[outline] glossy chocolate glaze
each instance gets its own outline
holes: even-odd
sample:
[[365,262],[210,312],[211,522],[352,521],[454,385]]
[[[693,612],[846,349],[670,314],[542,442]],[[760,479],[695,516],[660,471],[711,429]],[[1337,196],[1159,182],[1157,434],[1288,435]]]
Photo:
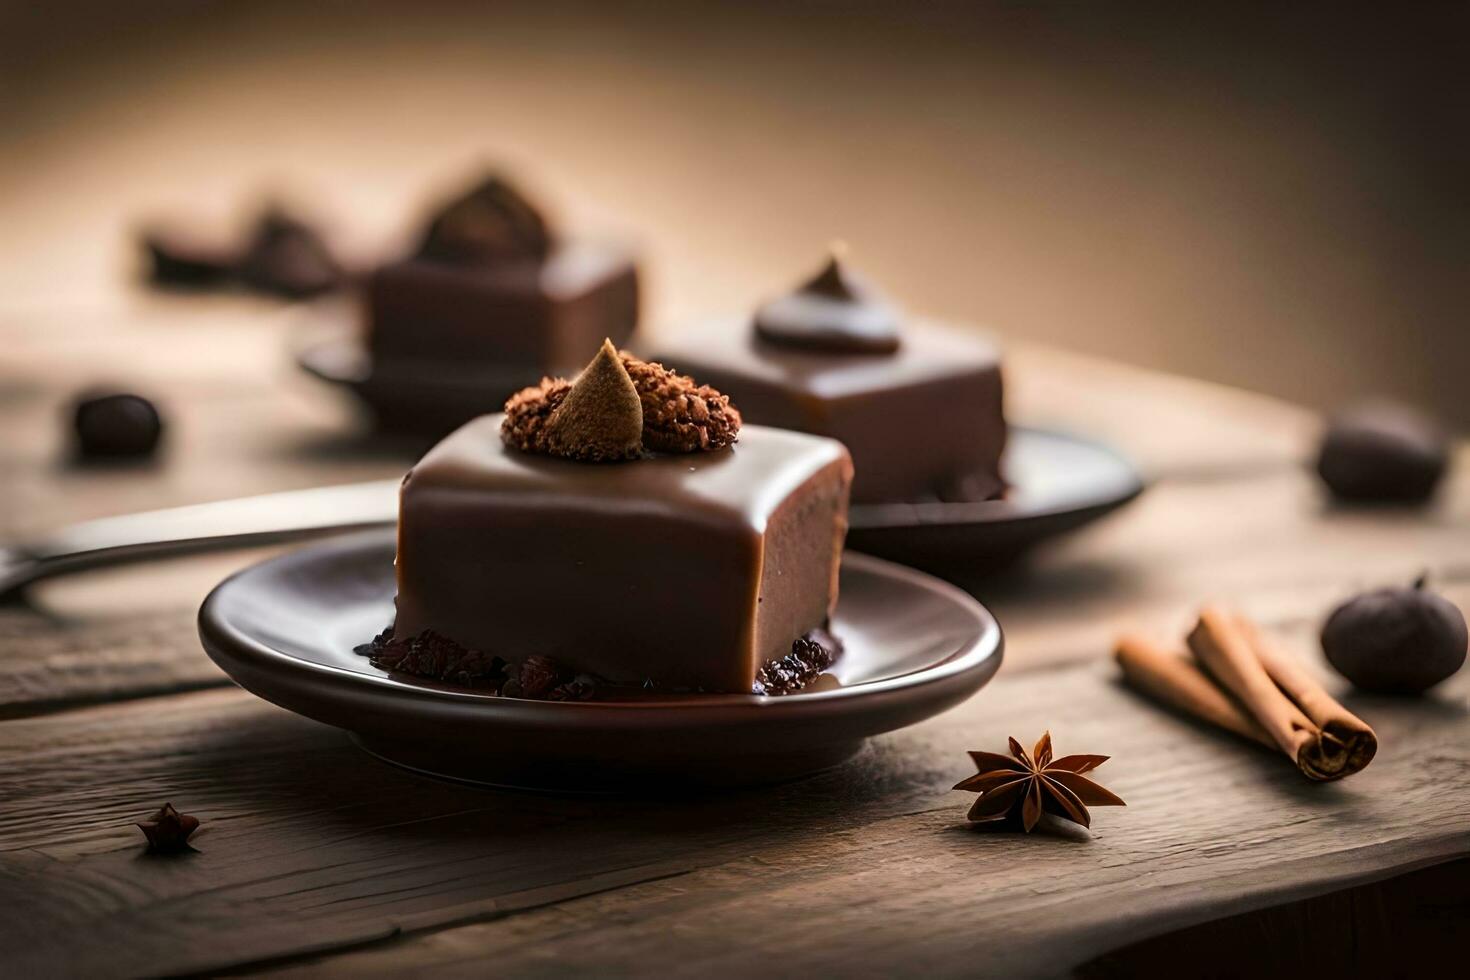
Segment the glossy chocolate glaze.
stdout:
[[837,575],[852,469],[847,452],[833,440],[753,426],[743,427],[738,445],[718,452],[660,456],[621,464],[590,464],[518,452],[500,443],[500,414],[475,419],[439,444],[410,472],[403,485],[399,526],[397,632],[408,636],[430,627],[464,646],[515,659],[539,653],[615,683],[725,692],[749,691],[759,666],[788,654],[794,639],[824,624],[836,601]]
[[926,321],[912,319],[905,325],[902,345],[891,354],[847,353],[799,349],[766,341],[755,334],[748,316],[733,314],[681,332],[662,342],[654,358],[672,369],[694,376],[728,394],[748,421],[829,436],[847,444],[857,468],[852,500],[857,503],[900,501],[988,499],[1004,491],[998,463],[1006,441],[999,353],[990,342]]
[[768,301],[756,310],[753,327],[760,338],[773,344],[798,348],[848,353],[891,353],[900,347],[901,312],[841,261],[835,251],[825,267],[814,277],[792,292]]
[[580,368],[605,337],[624,344],[637,323],[639,300],[637,273],[631,254],[622,249],[588,244],[571,244],[555,248],[544,262],[528,259],[479,265],[449,263],[417,257],[378,268],[367,283],[368,343],[375,360],[385,362],[491,363],[498,366],[525,365],[528,369],[527,385],[543,374],[570,373]]

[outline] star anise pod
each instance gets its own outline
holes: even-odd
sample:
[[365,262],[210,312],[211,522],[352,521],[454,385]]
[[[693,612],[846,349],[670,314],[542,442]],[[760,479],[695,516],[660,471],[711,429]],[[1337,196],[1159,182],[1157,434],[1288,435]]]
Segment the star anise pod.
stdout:
[[973,751],[969,753],[977,765],[978,773],[957,784],[954,789],[981,793],[966,817],[973,822],[986,822],[1003,820],[1019,811],[1022,827],[1028,833],[1035,827],[1044,811],[1089,828],[1090,822],[1087,806],[1126,805],[1122,799],[1083,775],[1106,761],[1110,757],[1097,755],[1071,755],[1054,759],[1049,730],[1037,742],[1030,756],[1014,737],[1009,738],[1010,756],[989,752]]
[[146,820],[137,824],[148,840],[149,849],[156,852],[174,852],[186,850],[188,839],[199,826],[201,822],[194,816],[180,813],[169,803],[165,803],[162,808]]

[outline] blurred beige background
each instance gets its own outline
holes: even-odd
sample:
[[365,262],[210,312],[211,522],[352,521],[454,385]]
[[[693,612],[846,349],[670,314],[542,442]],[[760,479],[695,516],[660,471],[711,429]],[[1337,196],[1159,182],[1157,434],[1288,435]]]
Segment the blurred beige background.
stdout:
[[652,322],[665,324],[718,307],[744,307],[809,270],[830,238],[846,238],[856,261],[910,307],[1038,340],[1244,386],[1323,408],[1374,391],[1421,401],[1470,428],[1466,173],[1470,173],[1466,4],[1354,12],[1343,6],[1222,6],[1215,11],[1077,4],[600,4],[555,0],[510,4],[151,3],[147,8],[74,1],[0,14],[0,327],[63,330],[139,310],[130,226],[161,210],[227,216],[269,191],[303,202],[358,252],[372,254],[398,240],[426,198],[491,162],[508,164],[572,230],[636,237],[648,253]]

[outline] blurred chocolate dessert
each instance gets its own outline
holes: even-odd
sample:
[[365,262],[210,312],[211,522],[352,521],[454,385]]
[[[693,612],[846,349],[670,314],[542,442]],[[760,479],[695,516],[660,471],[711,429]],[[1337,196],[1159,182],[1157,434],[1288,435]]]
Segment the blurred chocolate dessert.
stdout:
[[309,222],[278,203],[269,203],[260,210],[243,240],[205,228],[202,222],[177,221],[152,223],[143,230],[141,239],[148,261],[148,276],[155,285],[174,288],[213,289],[243,286],[254,291],[295,299],[312,298],[340,287],[347,277],[321,232]]
[[331,291],[344,281],[344,272],[319,231],[305,221],[275,204],[264,210],[257,221],[251,239],[238,263],[236,273],[242,282],[257,290],[291,298],[307,298]]
[[731,395],[751,421],[838,438],[849,448],[858,471],[852,493],[854,503],[987,500],[1004,493],[999,461],[1006,442],[999,353],[989,341],[906,315],[850,268],[837,247],[831,257],[817,274],[791,292],[765,303],[753,315],[724,316],[666,339],[658,348],[658,359],[696,375]]
[[620,345],[631,335],[638,317],[638,278],[631,254],[620,248],[564,240],[555,233],[537,207],[503,178],[492,175],[435,210],[412,256],[376,268],[367,284],[368,342],[376,370],[392,366],[431,370],[448,364],[458,372],[481,367],[495,369],[500,376],[517,378],[500,396],[545,374],[574,372],[605,336]]

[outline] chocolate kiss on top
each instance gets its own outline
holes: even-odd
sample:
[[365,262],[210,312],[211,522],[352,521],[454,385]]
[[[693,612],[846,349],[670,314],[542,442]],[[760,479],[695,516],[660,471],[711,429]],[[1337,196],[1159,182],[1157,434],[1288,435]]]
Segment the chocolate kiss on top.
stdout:
[[843,265],[835,253],[824,268],[812,279],[791,293],[767,302],[756,311],[754,325],[758,336],[771,343],[807,349],[854,353],[891,353],[900,346],[900,312],[882,298],[858,276]]
[[606,340],[599,352],[574,382],[561,403],[546,421],[547,448],[554,454],[583,461],[604,462],[635,458],[642,453],[643,412],[638,392],[611,340]]
[[491,264],[514,261],[543,261],[552,249],[552,235],[545,220],[536,207],[509,183],[498,176],[490,176],[466,193],[444,206],[432,220],[419,251],[419,257],[438,261],[468,264]]

